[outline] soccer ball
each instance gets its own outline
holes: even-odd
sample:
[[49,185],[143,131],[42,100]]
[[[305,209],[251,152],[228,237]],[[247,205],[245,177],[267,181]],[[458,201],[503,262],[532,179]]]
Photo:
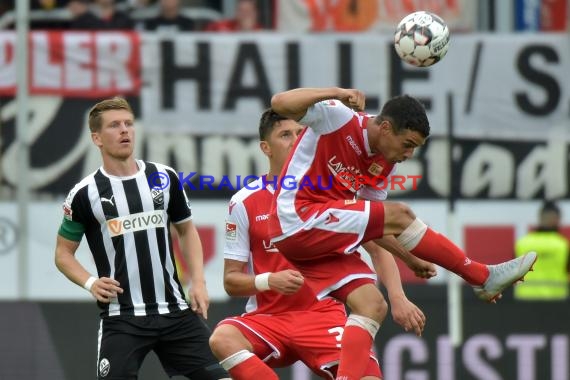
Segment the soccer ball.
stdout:
[[397,27],[394,36],[394,47],[399,57],[406,62],[414,66],[430,66],[441,60],[447,53],[449,46],[450,36],[449,29],[443,19],[433,13],[425,11],[419,11],[410,14],[403,18]]

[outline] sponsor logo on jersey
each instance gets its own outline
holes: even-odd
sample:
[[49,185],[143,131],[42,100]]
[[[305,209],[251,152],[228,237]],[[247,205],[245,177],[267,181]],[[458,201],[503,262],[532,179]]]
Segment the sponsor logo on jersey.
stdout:
[[234,223],[230,222],[226,222],[225,236],[226,240],[230,241],[234,241],[237,240],[237,225]]
[[352,136],[349,135],[345,138],[349,144],[352,148],[359,156],[362,155],[362,151],[352,137]]
[[107,225],[110,236],[113,237],[122,235],[126,233],[133,232],[155,228],[165,227],[166,225],[164,218],[163,211],[161,210],[153,210],[155,211],[137,213],[122,217],[118,217],[107,221]]
[[353,192],[357,191],[361,185],[357,183],[357,178],[361,178],[362,174],[359,169],[352,165],[348,166],[341,162],[337,160],[337,156],[335,155],[328,160],[328,167],[331,172],[335,177],[339,179],[342,184],[349,190]]
[[345,200],[344,203],[345,205],[349,205],[356,204],[357,202],[357,200],[355,199],[347,199],[349,200]]
[[269,214],[260,214],[255,217],[255,221],[257,222],[260,221],[264,221],[269,219]]

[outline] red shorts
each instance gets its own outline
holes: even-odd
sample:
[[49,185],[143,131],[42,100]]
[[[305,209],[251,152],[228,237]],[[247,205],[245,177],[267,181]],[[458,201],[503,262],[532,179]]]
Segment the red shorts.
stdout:
[[361,243],[383,236],[384,220],[384,203],[359,200],[353,201],[338,200],[324,204],[318,204],[304,208],[307,214],[317,214],[317,218],[309,219],[301,230],[281,240],[277,240],[274,244],[287,259],[298,268],[305,278],[306,282],[315,292],[319,299],[344,286],[355,279],[367,279],[373,283],[376,277],[373,270],[361,258],[359,253],[355,251]]
[[[288,366],[299,360],[303,362],[315,373],[324,378],[334,379],[340,356],[340,344],[344,326],[346,322],[346,315],[342,307],[333,307],[327,302],[326,304],[308,311],[301,311],[282,313],[274,315],[261,314],[257,315],[249,315],[224,319],[218,324],[230,324],[238,328],[254,348],[254,354],[263,360],[272,368]],[[369,363],[365,375],[370,376],[382,377],[378,361],[371,350]]]

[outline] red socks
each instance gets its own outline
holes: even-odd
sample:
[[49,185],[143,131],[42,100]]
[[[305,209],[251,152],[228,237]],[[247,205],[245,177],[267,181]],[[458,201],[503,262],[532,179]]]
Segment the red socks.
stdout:
[[370,350],[372,346],[373,339],[368,331],[358,326],[350,325],[344,328],[341,344],[340,364],[337,374],[336,380],[360,380],[365,372],[369,361]]
[[441,266],[455,273],[460,276],[471,285],[482,285],[487,279],[489,272],[486,265],[472,261],[467,257],[463,251],[443,235],[436,232],[429,228],[428,228],[416,247],[410,250],[413,254],[420,258],[431,262]]
[[[253,379],[274,380],[279,380],[279,379],[275,372],[260,359],[258,357],[248,352],[246,353],[252,356],[242,361],[243,356],[240,358],[236,357],[238,363],[230,363],[222,361],[222,365],[230,374],[233,380],[249,380]],[[239,355],[247,351],[243,351],[236,354],[229,358],[231,362],[233,356]]]

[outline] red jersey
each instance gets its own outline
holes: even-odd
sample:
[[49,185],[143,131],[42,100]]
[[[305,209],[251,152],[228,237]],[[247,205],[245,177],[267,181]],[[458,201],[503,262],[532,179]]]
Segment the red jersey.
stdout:
[[292,235],[302,229],[304,223],[319,215],[314,215],[314,205],[341,200],[352,202],[356,196],[370,200],[384,200],[387,196],[386,190],[390,175],[395,165],[385,160],[382,155],[371,153],[366,126],[369,116],[352,110],[338,100],[326,100],[311,106],[299,123],[309,126],[298,139],[281,174],[281,179],[273,200],[272,215],[269,233],[274,242]]
[[[284,258],[279,251],[271,242],[267,234],[271,201],[273,197],[273,189],[270,183],[266,183],[265,176],[243,188],[232,197],[229,206],[229,211],[226,221],[226,233],[224,249],[224,258],[248,263],[248,272],[254,274],[259,274],[267,272],[276,272],[288,269],[298,270]],[[294,295],[284,295],[271,290],[257,293],[249,298],[246,307],[246,314],[276,314],[284,312],[308,310],[312,308],[335,307],[344,309],[343,305],[329,298],[318,301],[316,295],[305,283]]]

